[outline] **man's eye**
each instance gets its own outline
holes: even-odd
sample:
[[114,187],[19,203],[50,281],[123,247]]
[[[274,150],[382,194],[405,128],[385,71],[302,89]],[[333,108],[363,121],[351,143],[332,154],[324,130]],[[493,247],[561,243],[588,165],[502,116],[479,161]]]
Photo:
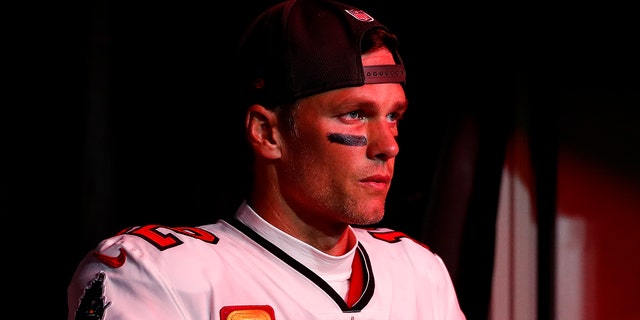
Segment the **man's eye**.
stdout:
[[391,121],[397,121],[401,119],[401,115],[398,113],[391,113],[387,115],[388,120]]
[[363,117],[359,111],[351,111],[345,115],[345,118],[352,119],[359,119],[363,118]]

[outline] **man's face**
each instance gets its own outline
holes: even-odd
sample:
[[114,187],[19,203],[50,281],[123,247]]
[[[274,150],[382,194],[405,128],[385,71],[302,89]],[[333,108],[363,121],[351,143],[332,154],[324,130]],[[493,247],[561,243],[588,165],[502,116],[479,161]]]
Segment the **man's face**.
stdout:
[[[284,136],[284,145],[279,169],[282,173],[280,183],[285,201],[304,219],[321,220],[325,223],[371,224],[380,221],[383,217],[386,198],[394,171],[394,162],[399,149],[396,139],[398,132],[398,122],[408,106],[402,85],[395,83],[380,83],[330,91],[303,99],[295,116],[295,134]],[[385,49],[363,55],[363,65],[395,64],[391,53]]]

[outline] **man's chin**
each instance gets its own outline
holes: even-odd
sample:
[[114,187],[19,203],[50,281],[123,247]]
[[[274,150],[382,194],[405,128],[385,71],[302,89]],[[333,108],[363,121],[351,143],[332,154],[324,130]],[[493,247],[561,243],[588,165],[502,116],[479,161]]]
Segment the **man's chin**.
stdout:
[[375,224],[381,221],[384,215],[384,211],[376,211],[378,212],[364,214],[357,217],[353,219],[352,220],[350,224],[352,225],[363,226],[367,226]]

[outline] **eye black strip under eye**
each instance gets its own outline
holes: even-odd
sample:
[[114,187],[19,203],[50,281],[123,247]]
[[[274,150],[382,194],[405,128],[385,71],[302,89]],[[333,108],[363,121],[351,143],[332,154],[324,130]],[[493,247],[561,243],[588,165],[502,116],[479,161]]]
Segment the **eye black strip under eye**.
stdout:
[[337,143],[349,146],[366,146],[368,141],[365,136],[352,135],[332,133],[327,136],[330,142]]

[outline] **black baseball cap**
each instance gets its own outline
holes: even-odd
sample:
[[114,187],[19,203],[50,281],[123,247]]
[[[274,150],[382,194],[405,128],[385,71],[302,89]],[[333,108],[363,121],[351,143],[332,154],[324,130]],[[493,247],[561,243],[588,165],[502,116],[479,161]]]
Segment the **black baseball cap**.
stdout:
[[389,48],[394,55],[395,65],[384,65],[363,67],[361,57],[361,40],[366,31],[373,28],[389,29],[364,11],[349,5],[329,0],[287,0],[271,7],[256,18],[246,31],[241,41],[238,65],[244,88],[243,93],[247,103],[259,103],[269,107],[279,103],[293,102],[298,99],[338,88],[361,86],[367,83],[376,83],[391,82],[405,84],[405,70],[399,54],[395,48]]

